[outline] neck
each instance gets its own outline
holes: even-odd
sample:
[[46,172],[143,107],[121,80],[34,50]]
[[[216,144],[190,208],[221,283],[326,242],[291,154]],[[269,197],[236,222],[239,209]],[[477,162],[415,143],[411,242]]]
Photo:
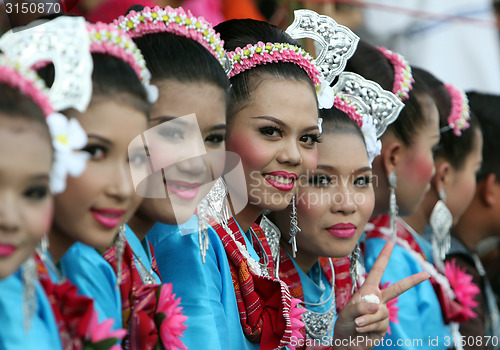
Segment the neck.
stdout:
[[420,235],[422,235],[426,227],[427,227],[429,223],[430,213],[428,216],[424,209],[424,206],[420,206],[418,210],[413,214],[411,216],[403,217],[402,218],[414,231]]
[[282,232],[282,236],[281,239],[280,244],[288,253],[290,257],[292,257],[296,264],[301,268],[303,272],[308,273],[314,265],[319,259],[320,256],[307,253],[300,249],[298,249],[297,253],[295,258],[293,258],[292,249],[292,245],[288,242],[289,240],[288,236]]
[[235,215],[233,215],[236,220],[243,231],[243,232],[247,232],[251,226],[263,212],[262,208],[255,205],[249,203],[243,210]]
[[469,250],[474,251],[481,240],[489,236],[488,228],[485,224],[487,220],[474,208],[470,207],[457,224],[452,230],[452,234],[460,239]]
[[155,223],[155,221],[144,215],[139,211],[137,211],[132,218],[128,220],[128,225],[141,242],[144,240],[148,232],[151,230]]
[[54,264],[57,264],[64,255],[76,241],[54,228],[49,234],[49,240],[50,244],[48,249]]

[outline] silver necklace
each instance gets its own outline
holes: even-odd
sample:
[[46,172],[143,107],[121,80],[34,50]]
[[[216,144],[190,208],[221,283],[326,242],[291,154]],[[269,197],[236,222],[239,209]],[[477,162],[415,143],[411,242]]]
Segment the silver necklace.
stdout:
[[258,262],[261,272],[261,276],[268,277],[269,277],[268,268],[269,263],[269,259],[265,250],[261,242],[256,234],[252,228],[250,226],[250,231],[252,235],[254,240],[256,240],[262,253],[262,257],[264,261],[264,263],[262,263]]
[[326,338],[328,340],[332,339],[333,329],[336,313],[335,290],[335,274],[331,258],[330,257],[329,262],[332,273],[331,292],[328,298],[324,301],[320,303],[312,303],[302,302],[302,304],[312,306],[319,306],[323,305],[333,297],[333,299],[330,307],[327,311],[322,313],[311,311],[306,309],[302,316],[302,321],[304,322],[307,335],[314,339],[322,339]]
[[148,272],[148,270],[141,260],[136,254],[137,253],[133,252],[133,255],[138,262],[139,272],[143,281],[144,284],[147,285],[153,284],[157,284],[156,278],[154,276],[152,266]]

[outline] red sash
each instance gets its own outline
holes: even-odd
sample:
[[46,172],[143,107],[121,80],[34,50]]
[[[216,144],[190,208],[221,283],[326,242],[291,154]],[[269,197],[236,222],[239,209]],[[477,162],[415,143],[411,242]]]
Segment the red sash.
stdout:
[[[132,249],[125,239],[125,247],[122,259],[122,267],[120,279],[120,291],[122,303],[122,311],[123,327],[129,331],[122,342],[123,349],[144,350],[149,350],[154,349],[158,340],[159,332],[154,319],[156,312],[158,284],[145,285],[139,272],[136,265]],[[116,247],[112,245],[103,255],[116,272],[118,263]],[[153,257],[153,270],[158,273],[155,259]]]
[[[242,254],[230,234],[219,224],[212,222],[211,224],[219,236],[225,248],[229,263],[233,281],[241,323],[245,335],[251,342],[260,342],[260,350],[271,350],[284,347],[291,342],[292,329],[290,319],[291,296],[285,283],[273,277],[265,277],[255,274],[250,270],[247,260]],[[258,225],[254,224],[252,227],[265,251],[260,253],[261,258],[265,253],[269,258],[268,272],[270,276],[273,276],[273,269],[271,252],[263,231]],[[233,233],[236,240],[245,246],[245,241],[235,220],[231,218],[228,224]]]

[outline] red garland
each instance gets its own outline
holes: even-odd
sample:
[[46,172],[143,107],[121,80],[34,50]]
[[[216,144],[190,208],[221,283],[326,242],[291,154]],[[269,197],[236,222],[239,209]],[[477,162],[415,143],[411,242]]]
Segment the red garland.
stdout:
[[44,289],[52,308],[57,323],[62,344],[64,350],[77,350],[82,349],[83,343],[87,336],[87,332],[94,310],[94,301],[86,296],[78,295],[78,288],[66,280],[59,284],[53,282],[46,267],[38,255],[35,253],[35,259],[40,282]]

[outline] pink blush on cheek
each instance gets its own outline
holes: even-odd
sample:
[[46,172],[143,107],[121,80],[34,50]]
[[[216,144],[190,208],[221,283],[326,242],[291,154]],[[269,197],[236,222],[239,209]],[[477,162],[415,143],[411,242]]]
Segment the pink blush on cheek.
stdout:
[[406,176],[414,181],[419,183],[430,182],[434,172],[434,163],[433,159],[421,154],[417,154],[411,161],[406,164],[404,171],[404,176]]

